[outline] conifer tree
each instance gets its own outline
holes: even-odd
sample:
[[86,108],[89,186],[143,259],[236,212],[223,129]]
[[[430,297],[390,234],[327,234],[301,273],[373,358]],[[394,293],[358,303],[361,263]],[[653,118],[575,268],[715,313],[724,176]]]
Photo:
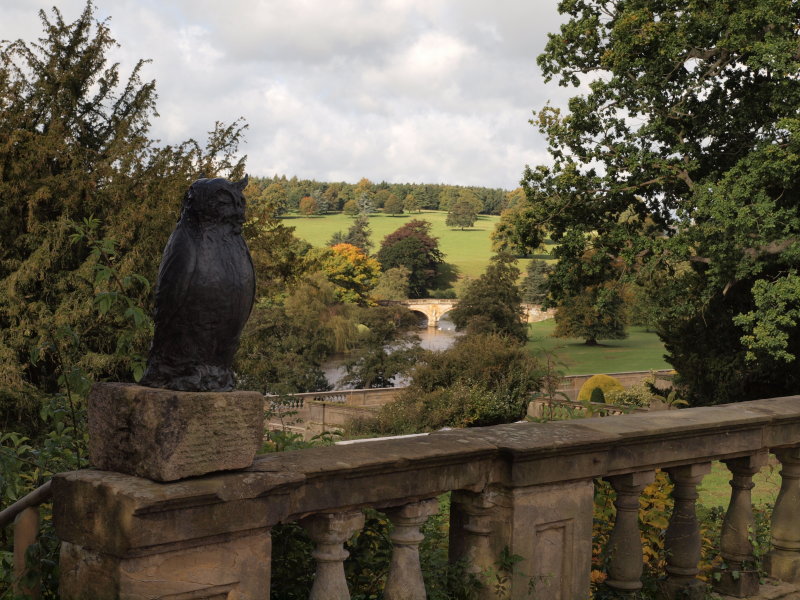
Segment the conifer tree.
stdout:
[[[75,226],[90,220],[98,224],[97,238],[116,240],[114,270],[123,279],[134,272],[154,281],[161,252],[179,212],[181,199],[190,182],[201,174],[242,177],[245,163],[236,154],[243,127],[239,122],[227,126],[217,123],[204,147],[192,139],[176,146],[159,147],[147,136],[155,111],[155,82],[141,80],[143,61],[139,61],[127,78],[106,57],[115,42],[106,22],[96,22],[93,5],[88,2],[78,19],[69,24],[57,9],[39,13],[45,34],[36,44],[19,40],[0,44],[0,275],[0,402],[59,390],[56,365],[46,359],[30,364],[31,347],[67,325],[79,335],[78,366],[91,376],[131,379],[130,366],[116,352],[118,328],[98,315],[92,301],[98,258],[88,248],[74,241]],[[143,285],[129,292],[146,301],[152,290]],[[146,350],[146,335],[138,343]]]

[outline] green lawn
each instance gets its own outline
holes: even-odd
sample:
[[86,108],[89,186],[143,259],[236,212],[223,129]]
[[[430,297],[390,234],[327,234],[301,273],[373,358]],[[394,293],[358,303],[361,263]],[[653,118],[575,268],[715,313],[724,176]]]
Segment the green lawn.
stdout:
[[[731,489],[729,483],[732,474],[723,463],[714,462],[710,473],[704,477],[698,489],[699,493],[698,502],[708,508],[719,506],[727,509],[730,499]],[[770,462],[757,473],[753,479],[755,486],[751,492],[754,505],[768,504],[774,504],[781,484],[780,469],[774,457],[770,456]]]
[[[446,262],[453,264],[457,267],[461,276],[477,277],[483,273],[492,254],[490,235],[500,217],[492,215],[480,215],[474,226],[463,231],[446,227],[445,222],[447,213],[443,211],[424,211],[420,214],[393,216],[377,213],[370,216],[371,238],[377,251],[383,238],[412,219],[421,219],[431,222],[433,235],[439,238],[440,249],[444,253]],[[295,227],[295,234],[315,246],[324,246],[336,231],[346,232],[353,222],[352,217],[339,213],[322,216],[303,217],[295,215],[281,217],[286,225]],[[520,269],[524,271],[527,261],[520,260]]]
[[[655,333],[645,331],[639,327],[628,327],[629,336],[626,340],[603,341],[599,346],[586,346],[582,340],[550,337],[555,325],[554,320],[550,319],[542,322],[530,324],[528,348],[533,352],[544,351],[553,352],[565,374],[582,374],[607,373],[671,368],[663,359],[664,348]],[[730,473],[723,463],[714,462],[710,473],[705,476],[699,489],[699,503],[708,508],[719,506],[727,509],[730,499]],[[754,504],[774,504],[781,482],[778,465],[772,456],[770,463],[755,476],[752,494]]]
[[554,338],[550,336],[555,326],[553,318],[542,322],[530,324],[528,348],[534,352],[541,351],[552,352],[561,364],[561,370],[568,375],[639,371],[667,369],[671,368],[664,359],[664,347],[655,333],[649,332],[640,327],[628,327],[628,338],[621,340],[603,340],[596,346],[586,346],[583,340],[568,338]]

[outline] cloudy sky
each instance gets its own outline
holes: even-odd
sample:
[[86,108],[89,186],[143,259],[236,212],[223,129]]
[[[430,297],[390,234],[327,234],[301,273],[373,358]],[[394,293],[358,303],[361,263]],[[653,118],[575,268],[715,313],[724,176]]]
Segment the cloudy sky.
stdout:
[[[554,84],[545,85],[535,62],[550,32],[558,28],[557,0],[206,0],[96,0],[98,18],[111,17],[111,29],[120,46],[115,57],[129,70],[138,58],[153,59],[144,75],[157,80],[159,118],[153,122],[153,135],[165,142],[177,142],[189,137],[202,138],[216,121],[230,122],[242,116],[249,125],[243,150],[248,156],[248,171],[255,175],[283,174],[322,180],[355,182],[363,176],[375,181],[441,183],[516,188],[525,164],[547,162],[544,141],[527,119],[548,101],[562,105],[568,93]],[[41,32],[37,9],[57,3],[67,21],[76,19],[85,3],[81,0],[3,0],[0,39],[35,39]]]

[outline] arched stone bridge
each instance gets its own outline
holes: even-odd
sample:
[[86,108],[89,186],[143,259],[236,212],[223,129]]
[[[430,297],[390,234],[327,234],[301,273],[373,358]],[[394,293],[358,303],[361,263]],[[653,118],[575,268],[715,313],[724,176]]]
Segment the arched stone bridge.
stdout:
[[[410,300],[390,301],[381,301],[380,304],[387,305],[397,304],[406,306],[411,310],[419,313],[427,317],[428,327],[433,328],[437,327],[440,319],[458,304],[458,299],[408,299]],[[526,322],[531,323],[545,320],[554,316],[554,311],[550,310],[543,310],[541,306],[527,303],[522,304],[526,317]]]

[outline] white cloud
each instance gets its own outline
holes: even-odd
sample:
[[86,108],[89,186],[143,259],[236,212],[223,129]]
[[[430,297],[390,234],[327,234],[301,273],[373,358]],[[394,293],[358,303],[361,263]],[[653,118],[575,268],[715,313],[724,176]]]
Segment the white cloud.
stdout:
[[[319,179],[356,181],[363,175],[375,180],[469,184],[515,188],[525,165],[547,160],[544,141],[527,121],[550,98],[561,105],[570,92],[542,82],[535,60],[546,44],[546,33],[557,28],[556,0],[539,0],[535,2],[466,0],[229,0],[223,5],[213,0],[97,0],[99,18],[111,17],[112,33],[121,45],[112,55],[129,71],[139,58],[151,58],[142,75],[157,80],[159,118],[153,120],[153,135],[170,144],[191,137],[202,138],[216,121],[230,122],[242,115],[250,125],[243,150],[249,155],[248,170],[257,175],[281,173]],[[5,0],[0,38],[36,39],[41,31],[34,0]],[[83,8],[84,0],[59,0],[66,21],[74,20]]]

